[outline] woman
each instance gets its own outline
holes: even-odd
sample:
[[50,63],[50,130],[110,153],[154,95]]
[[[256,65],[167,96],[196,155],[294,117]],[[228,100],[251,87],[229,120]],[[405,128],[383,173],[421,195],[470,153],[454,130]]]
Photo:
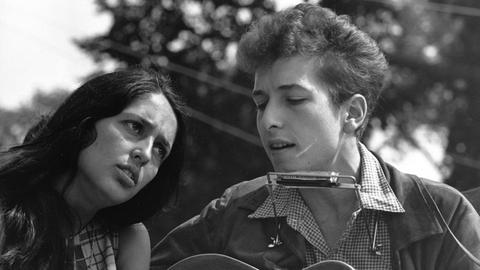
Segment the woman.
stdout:
[[183,159],[183,141],[184,129],[180,104],[167,79],[149,71],[141,70],[126,70],[99,76],[90,80],[70,95],[51,117],[41,120],[27,138],[25,143],[0,154],[0,195],[2,211],[0,227],[0,269],[148,269],[150,257],[150,242],[145,226],[140,222],[151,216],[165,205],[176,188]]

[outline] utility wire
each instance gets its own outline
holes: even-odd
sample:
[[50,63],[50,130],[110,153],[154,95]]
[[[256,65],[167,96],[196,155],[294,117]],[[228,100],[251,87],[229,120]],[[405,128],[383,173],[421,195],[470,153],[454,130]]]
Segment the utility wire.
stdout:
[[[167,60],[166,57],[152,57],[154,56],[139,53],[132,50],[128,47],[112,41],[96,42],[103,48],[109,48],[139,59],[147,59],[154,65],[163,67],[175,72],[182,74],[207,83],[211,83],[217,86],[219,86],[236,93],[245,93],[243,92],[237,92],[231,88],[225,88],[228,85],[232,86],[233,84],[227,84],[213,77],[209,75],[198,74],[198,72]],[[257,146],[262,147],[262,146],[257,136],[244,131],[232,125],[230,125],[214,118],[194,109],[188,106],[184,106],[185,110],[187,114],[196,119],[219,130],[224,132]],[[236,86],[238,91],[241,86]]]
[[224,123],[216,119],[196,110],[186,106],[185,109],[187,113],[196,119],[218,129],[236,137],[240,138],[254,145],[262,147],[262,145],[259,140],[257,136],[253,135],[242,130],[238,128]]
[[418,5],[422,5],[426,7],[426,8],[434,11],[441,12],[456,14],[461,15],[475,17],[480,17],[480,8],[475,8],[471,7],[439,3],[430,2],[426,3],[415,3]]
[[[214,78],[209,75],[199,75],[197,71],[172,62],[167,60],[166,57],[156,57],[155,60],[153,56],[147,55],[143,55],[132,50],[127,46],[110,41],[105,41],[100,45],[105,48],[110,48],[122,53],[141,59],[146,58],[154,64],[201,81],[219,86],[236,93],[232,88],[225,88],[226,83],[217,79],[212,80],[206,78]],[[262,146],[257,136],[248,133],[234,126],[225,123],[187,106],[186,107],[186,111],[194,118],[202,122],[236,137],[260,147]],[[456,163],[469,167],[480,170],[480,161],[450,153],[445,153],[452,157]],[[439,164],[436,164],[426,150],[421,147],[418,143],[414,143],[414,144],[438,170],[440,168]],[[167,68],[173,66],[173,68]]]
[[134,51],[129,47],[125,45],[109,40],[107,41],[101,41],[96,43],[104,48],[109,48],[136,58],[141,59],[147,58],[150,62],[168,70],[185,75],[186,76],[215,86],[220,87],[232,92],[245,96],[250,97],[250,90],[244,87],[224,80],[219,79],[206,73],[202,73],[195,70],[173,62],[167,58],[163,56],[154,56],[146,54],[142,54]]
[[470,158],[456,154],[452,153],[447,153],[453,160],[456,163],[464,166],[469,167],[480,170],[480,161]]
[[[456,5],[431,2],[413,2],[413,5],[422,6],[428,10],[439,12],[448,13],[466,16],[475,17],[480,17],[480,8],[476,8],[472,7]],[[400,6],[403,4],[397,4],[392,1],[384,0],[364,0],[365,2],[369,2],[389,5],[392,6]]]
[[[206,73],[200,73],[193,69],[171,62],[165,57],[154,57],[150,55],[144,55],[134,51],[130,48],[122,44],[110,41],[102,41],[96,43],[105,48],[110,48],[122,53],[132,56],[139,59],[149,59],[153,64],[174,72],[179,73],[194,79],[217,86],[241,95],[250,96],[249,89],[233,83],[218,79]],[[255,145],[261,146],[258,137],[242,130],[234,126],[225,123],[187,106],[184,109],[194,118],[211,126]],[[442,12],[475,17],[480,17],[480,8],[430,2],[419,3],[413,4],[422,6],[425,8],[433,11]],[[459,154],[445,153],[452,157],[456,163],[457,163],[480,170],[480,161],[458,155]],[[385,4],[394,6],[395,4],[390,1],[380,0],[363,0],[366,2]],[[52,43],[48,45],[53,47]],[[437,166],[439,164],[432,163]]]
[[200,73],[197,71],[178,64],[173,63],[167,59],[160,59],[156,61],[160,66],[177,73],[180,73],[187,76],[212,85],[223,88],[235,93],[250,97],[250,90],[244,87],[226,81],[220,80],[212,76],[205,73]]

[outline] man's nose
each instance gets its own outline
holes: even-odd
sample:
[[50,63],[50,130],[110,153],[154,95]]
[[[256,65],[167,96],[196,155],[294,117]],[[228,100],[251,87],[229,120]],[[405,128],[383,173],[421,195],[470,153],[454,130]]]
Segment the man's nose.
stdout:
[[265,129],[269,130],[273,128],[280,128],[282,127],[281,114],[279,110],[278,109],[278,104],[277,106],[274,102],[270,102],[265,106],[264,111],[261,120]]

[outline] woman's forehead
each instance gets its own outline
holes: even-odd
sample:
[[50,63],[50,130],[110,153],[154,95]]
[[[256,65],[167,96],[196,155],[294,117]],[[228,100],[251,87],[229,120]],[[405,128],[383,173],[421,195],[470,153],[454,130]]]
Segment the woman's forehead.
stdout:
[[142,118],[150,124],[153,128],[160,129],[168,139],[172,142],[175,136],[178,124],[175,114],[172,107],[167,99],[164,94],[160,93],[155,93],[151,94],[144,95],[136,99],[123,110],[122,113],[127,114],[132,114]]

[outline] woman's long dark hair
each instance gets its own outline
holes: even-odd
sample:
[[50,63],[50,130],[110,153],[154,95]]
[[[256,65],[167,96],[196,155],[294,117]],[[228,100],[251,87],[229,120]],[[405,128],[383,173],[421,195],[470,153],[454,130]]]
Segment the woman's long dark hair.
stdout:
[[120,227],[141,221],[151,216],[165,205],[177,187],[181,168],[183,164],[184,142],[184,124],[181,103],[172,90],[168,79],[154,72],[140,69],[113,72],[96,77],[87,82],[70,95],[51,116],[40,121],[23,144],[0,153],[0,194],[2,215],[0,219],[0,269],[64,269],[65,232],[59,228],[71,228],[75,220],[62,196],[53,187],[57,178],[68,172],[75,174],[79,152],[93,142],[97,136],[94,125],[98,120],[117,115],[133,101],[141,96],[153,93],[162,93],[166,97],[173,109],[179,124],[171,153],[163,163],[154,179],[135,196],[125,203],[101,210],[97,215],[111,225]]

